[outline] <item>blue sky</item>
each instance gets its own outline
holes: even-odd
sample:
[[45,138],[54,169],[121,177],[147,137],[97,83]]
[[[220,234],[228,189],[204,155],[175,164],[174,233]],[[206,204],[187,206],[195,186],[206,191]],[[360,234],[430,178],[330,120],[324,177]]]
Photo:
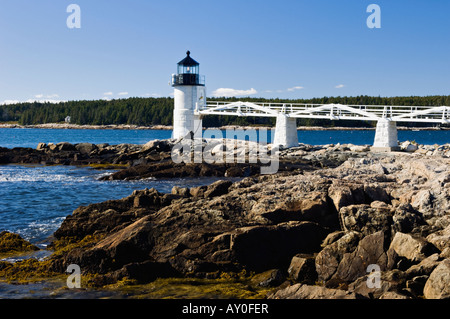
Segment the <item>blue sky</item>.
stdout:
[[[450,18],[450,0],[342,0],[280,0],[276,1],[256,0],[165,0],[69,0],[0,0],[0,103],[33,100],[69,100],[158,96],[169,96],[174,91],[168,84],[171,74],[176,72],[176,63],[185,57],[185,52],[189,49],[193,58],[200,62],[200,73],[205,75],[208,97],[225,92],[234,95],[249,95],[253,97],[306,98],[329,96],[354,96],[364,94],[377,96],[450,95]],[[81,7],[81,29],[69,29],[66,24],[67,16],[66,8],[71,2]],[[366,22],[369,14],[365,11],[372,2],[381,7],[381,29],[368,29]]]

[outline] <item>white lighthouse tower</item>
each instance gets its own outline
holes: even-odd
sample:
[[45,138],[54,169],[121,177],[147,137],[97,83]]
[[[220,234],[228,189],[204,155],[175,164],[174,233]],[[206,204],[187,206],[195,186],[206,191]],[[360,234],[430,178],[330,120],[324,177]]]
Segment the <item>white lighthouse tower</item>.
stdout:
[[187,51],[187,56],[178,63],[177,74],[173,74],[171,83],[174,88],[174,101],[173,124],[173,138],[176,139],[184,137],[189,134],[197,136],[202,134],[202,121],[200,115],[196,115],[195,111],[203,108],[206,103],[206,91],[204,77],[199,75],[199,63],[190,57],[190,51]]

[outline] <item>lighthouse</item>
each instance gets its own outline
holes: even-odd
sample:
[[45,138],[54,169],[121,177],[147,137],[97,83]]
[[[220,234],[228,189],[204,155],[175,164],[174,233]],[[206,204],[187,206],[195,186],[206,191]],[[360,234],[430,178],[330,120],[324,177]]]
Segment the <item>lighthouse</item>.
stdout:
[[192,136],[201,136],[202,132],[202,122],[201,117],[196,111],[201,110],[206,104],[206,90],[204,76],[199,75],[199,63],[190,57],[190,51],[187,51],[186,57],[177,64],[177,74],[173,74],[171,84],[174,88],[174,101],[173,124],[173,133],[172,137],[176,139],[184,137],[189,134]]

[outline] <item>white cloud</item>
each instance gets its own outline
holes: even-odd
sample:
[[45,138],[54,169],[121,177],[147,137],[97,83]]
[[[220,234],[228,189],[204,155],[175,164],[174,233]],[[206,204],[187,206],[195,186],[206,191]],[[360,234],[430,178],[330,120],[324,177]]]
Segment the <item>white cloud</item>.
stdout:
[[38,94],[34,96],[35,98],[40,99],[44,99],[42,98],[48,99],[52,99],[57,98],[60,96],[57,94],[46,95],[42,94]]
[[248,90],[240,90],[229,88],[220,88],[212,92],[213,97],[229,97],[242,96],[253,95],[259,93],[253,88],[252,88]]
[[113,92],[106,92],[102,95],[108,96],[112,96],[113,94]]
[[4,101],[0,103],[0,105],[3,105],[16,104],[21,102],[18,100],[4,100]]
[[304,89],[304,87],[302,86],[296,86],[285,89],[269,90],[262,91],[264,92],[262,93],[278,93],[293,92],[295,91]]
[[296,87],[288,88],[287,91],[292,92],[296,90],[300,90],[305,88],[301,86],[294,86]]
[[158,97],[161,97],[161,95],[157,93],[147,93],[142,96],[147,97],[156,97],[154,98]]
[[128,95],[130,93],[126,92],[121,92],[117,94],[120,96]]
[[337,89],[343,88],[346,86],[344,84],[340,84],[334,87]]
[[[31,103],[35,102],[42,103],[51,103],[56,104],[64,102],[67,102],[67,100],[60,100],[45,98],[32,98],[34,99],[29,99],[21,101],[19,100],[5,100],[1,102],[0,101],[0,105],[18,104],[21,103]],[[41,95],[38,95],[34,97],[38,97]]]

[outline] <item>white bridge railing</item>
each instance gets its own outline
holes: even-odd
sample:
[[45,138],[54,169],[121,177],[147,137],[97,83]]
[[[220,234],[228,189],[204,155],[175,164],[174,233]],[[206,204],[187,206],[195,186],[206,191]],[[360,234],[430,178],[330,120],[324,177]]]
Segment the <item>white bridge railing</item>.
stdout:
[[306,118],[319,119],[342,120],[377,121],[380,119],[385,119],[395,122],[417,122],[440,123],[450,123],[450,106],[403,106],[359,105],[325,104],[301,104],[279,103],[230,102],[223,102],[207,101],[206,106],[197,106],[195,113],[199,115],[222,115],[245,116],[270,117],[276,117],[280,114],[284,114],[288,117],[293,118]]

